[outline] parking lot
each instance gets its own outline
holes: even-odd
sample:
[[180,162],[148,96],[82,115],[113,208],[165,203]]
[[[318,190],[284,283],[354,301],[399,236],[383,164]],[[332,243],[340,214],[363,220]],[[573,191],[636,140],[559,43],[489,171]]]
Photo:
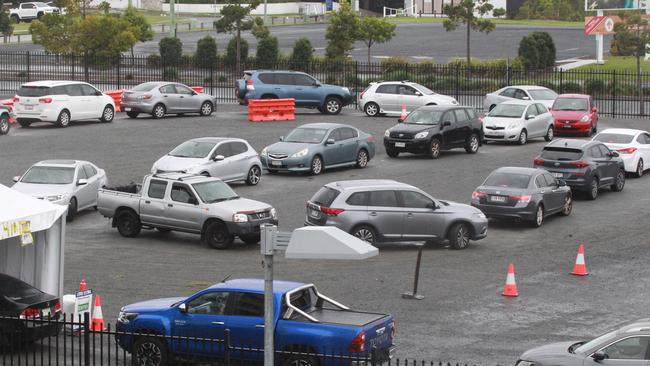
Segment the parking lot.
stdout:
[[[397,321],[398,357],[482,364],[513,364],[520,352],[542,343],[587,338],[625,321],[646,317],[649,301],[645,278],[650,275],[647,233],[650,178],[629,179],[622,193],[604,191],[595,202],[578,196],[571,217],[550,217],[540,229],[508,221],[491,221],[487,238],[459,252],[440,246],[424,247],[419,292],[426,297],[421,301],[401,299],[401,293],[411,290],[417,250],[413,245],[381,245],[378,257],[363,262],[276,260],[276,278],[316,283],[320,291],[356,309],[393,313]],[[222,104],[212,117],[170,117],[159,120],[143,117],[133,120],[120,113],[112,124],[78,123],[64,130],[46,124],[26,129],[15,126],[8,136],[0,136],[0,183],[7,185],[36,161],[55,158],[86,159],[105,169],[112,185],[140,181],[155,160],[188,138],[206,136],[228,136],[245,138],[259,151],[300,124],[314,122],[339,122],[353,125],[377,137],[377,154],[365,170],[349,169],[331,171],[315,177],[303,175],[264,175],[258,186],[232,185],[239,195],[273,204],[278,209],[281,231],[302,227],[306,200],[324,184],[338,180],[368,178],[390,178],[417,186],[440,199],[468,203],[472,192],[494,168],[505,166],[532,166],[532,160],[546,143],[540,138],[523,146],[492,144],[482,147],[477,155],[468,155],[461,149],[444,153],[438,161],[404,154],[397,159],[388,158],[381,143],[385,129],[395,124],[395,117],[369,118],[354,109],[345,109],[340,116],[324,116],[312,110],[299,110],[295,122],[248,123],[244,107]],[[66,294],[73,292],[82,276],[102,296],[104,315],[112,323],[122,305],[151,298],[189,294],[226,277],[263,277],[259,248],[238,242],[227,251],[218,251],[205,246],[196,235],[144,231],[138,238],[124,239],[97,211],[84,211],[67,228],[65,263]],[[508,262],[515,263],[520,297],[516,298],[501,297]],[[609,127],[648,128],[648,120],[601,118],[599,130]],[[570,276],[579,243],[585,243],[588,277],[580,278]]]

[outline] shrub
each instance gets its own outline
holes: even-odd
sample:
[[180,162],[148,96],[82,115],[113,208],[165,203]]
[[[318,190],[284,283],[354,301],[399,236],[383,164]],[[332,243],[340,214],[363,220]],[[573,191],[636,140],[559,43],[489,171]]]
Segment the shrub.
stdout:
[[195,63],[195,59],[193,55],[182,55],[181,58],[180,64],[184,66],[190,66],[194,64]]
[[146,59],[146,65],[149,67],[159,67],[161,64],[161,56],[156,54],[150,54]]
[[604,81],[603,80],[593,79],[589,79],[584,82],[584,87],[585,93],[592,95],[596,95],[605,93],[606,91],[606,85]]
[[295,41],[293,51],[289,60],[290,68],[296,70],[307,70],[313,58],[313,48],[309,39],[305,38],[300,38]]
[[182,54],[182,43],[179,38],[170,37],[166,37],[161,39],[159,43],[159,50],[161,58],[161,62],[166,66],[177,66],[181,62]]
[[[237,46],[236,48],[237,43],[236,38],[233,37],[228,43],[224,62],[229,65],[236,65],[236,58]],[[242,62],[248,58],[249,43],[246,40],[242,38],[241,40],[240,49],[241,54],[240,54]]]
[[582,85],[576,82],[564,82],[562,85],[560,93],[582,93]]
[[386,81],[400,81],[409,80],[409,74],[408,70],[404,69],[399,70],[391,71],[383,73],[383,76]]
[[279,53],[278,46],[278,41],[276,37],[272,36],[268,36],[259,40],[257,47],[256,56],[258,64],[258,67],[265,68],[271,68],[275,66],[277,62]]
[[403,69],[409,65],[410,63],[408,59],[404,57],[396,56],[398,57],[392,57],[384,59],[381,62],[382,70],[385,72],[389,72],[395,70]]
[[522,38],[519,45],[518,56],[521,60],[525,68],[529,70],[535,70],[555,66],[556,52],[554,43],[550,35],[546,32],[535,31]]
[[196,66],[203,68],[211,68],[216,67],[217,63],[217,44],[215,39],[209,35],[198,40],[197,45],[196,51],[194,56]]

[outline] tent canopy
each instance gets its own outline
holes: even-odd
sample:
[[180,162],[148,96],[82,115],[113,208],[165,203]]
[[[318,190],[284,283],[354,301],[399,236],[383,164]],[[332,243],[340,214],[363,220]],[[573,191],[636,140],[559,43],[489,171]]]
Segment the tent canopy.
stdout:
[[6,239],[22,235],[25,231],[32,232],[47,230],[66,212],[66,207],[58,205],[23,194],[0,184],[0,240]]

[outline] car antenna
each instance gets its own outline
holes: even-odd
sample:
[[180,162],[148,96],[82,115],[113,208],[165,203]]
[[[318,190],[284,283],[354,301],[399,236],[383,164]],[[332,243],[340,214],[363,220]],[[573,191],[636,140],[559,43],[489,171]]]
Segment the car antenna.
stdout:
[[223,283],[229,279],[232,275],[233,274],[230,274],[228,275],[223,279],[219,282],[222,283]]

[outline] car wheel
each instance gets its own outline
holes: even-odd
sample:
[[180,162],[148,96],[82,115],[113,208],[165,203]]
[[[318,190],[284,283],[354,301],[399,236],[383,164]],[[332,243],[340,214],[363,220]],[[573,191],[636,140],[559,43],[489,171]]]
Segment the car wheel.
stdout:
[[568,216],[571,214],[572,210],[573,201],[572,200],[572,196],[571,194],[567,194],[567,196],[565,197],[563,209],[561,213],[564,216]]
[[400,152],[394,149],[388,148],[386,150],[387,155],[392,158],[394,158],[398,157],[399,153]]
[[240,236],[240,238],[245,244],[252,245],[258,244],[260,242],[261,238],[260,234],[249,234],[251,235],[246,235]]
[[114,117],[114,110],[112,106],[108,105],[104,108],[102,115],[102,117],[100,119],[102,122],[109,123],[113,121]]
[[126,113],[129,118],[134,119],[138,117],[139,113],[137,112],[128,112]]
[[156,104],[153,109],[152,111],[152,115],[154,119],[158,119],[163,118],[166,113],[166,109],[164,105],[162,104]]
[[466,152],[470,154],[475,154],[479,149],[479,144],[480,146],[478,135],[474,133],[472,133],[467,141],[465,148]]
[[166,345],[158,338],[148,337],[141,337],[136,339],[133,346],[133,364],[140,366],[163,366],[167,365],[168,354]]
[[456,250],[465,249],[470,243],[470,230],[467,224],[463,223],[458,223],[453,225],[449,231],[448,237],[451,248]]
[[68,127],[68,126],[70,122],[70,113],[66,110],[62,110],[57,118],[56,125],[63,128]]
[[525,129],[521,129],[523,130],[521,131],[517,142],[519,145],[525,145],[527,141],[527,133]]
[[369,159],[369,157],[368,152],[364,149],[360,149],[357,155],[356,162],[356,167],[361,169],[366,167],[368,163]]
[[221,222],[212,222],[208,227],[205,234],[207,243],[213,248],[221,250],[229,247],[232,243],[234,239],[233,235],[229,232],[225,224]]
[[325,99],[325,104],[324,108],[327,114],[334,115],[339,114],[342,108],[342,104],[341,100],[337,97],[329,97]]
[[135,237],[140,233],[141,229],[141,223],[139,218],[135,212],[129,210],[125,210],[118,214],[115,219],[116,221],[115,225],[117,226],[118,231],[122,236],[127,237]]
[[29,128],[31,124],[30,122],[19,121],[19,123],[21,126],[21,127],[25,128]]
[[213,112],[213,104],[210,102],[207,101],[203,103],[200,108],[200,115],[203,116],[210,116]]
[[245,183],[248,185],[253,186],[258,184],[261,178],[261,169],[256,164],[249,169]]
[[533,227],[541,227],[543,223],[544,219],[544,209],[543,205],[540,204],[536,207],[535,214],[531,223]]
[[9,133],[10,128],[9,119],[6,115],[2,115],[0,118],[0,135],[5,135]]
[[437,138],[433,138],[430,142],[429,146],[428,155],[431,159],[438,159],[440,155],[440,148],[441,150],[440,142]]
[[379,113],[380,108],[379,107],[376,103],[372,102],[368,102],[364,107],[364,111],[368,117],[374,117],[378,115]]
[[587,198],[590,200],[594,200],[598,197],[599,191],[599,183],[598,178],[594,177],[591,182],[589,189],[587,192]]
[[611,190],[615,192],[619,192],[622,191],[625,185],[625,171],[622,169],[620,169],[617,174],[615,180],[614,184],[611,185]]
[[361,225],[356,227],[352,230],[351,234],[356,237],[371,244],[375,244],[377,240],[377,235],[375,230],[371,227],[367,225]]
[[78,207],[76,198],[72,197],[68,205],[68,211],[66,217],[66,221],[70,222],[74,221],[74,218],[77,212],[77,207]]
[[545,136],[545,141],[549,142],[553,140],[554,136],[554,127],[550,125]]
[[312,159],[310,167],[310,171],[312,175],[320,175],[323,169],[323,162],[319,155],[317,155]]
[[312,356],[308,356],[304,354],[299,354],[302,352],[298,352],[298,354],[291,354],[283,360],[283,366],[319,366],[318,359]]
[[640,158],[637,164],[635,175],[637,178],[641,178],[643,176],[644,172],[644,164],[643,159]]

